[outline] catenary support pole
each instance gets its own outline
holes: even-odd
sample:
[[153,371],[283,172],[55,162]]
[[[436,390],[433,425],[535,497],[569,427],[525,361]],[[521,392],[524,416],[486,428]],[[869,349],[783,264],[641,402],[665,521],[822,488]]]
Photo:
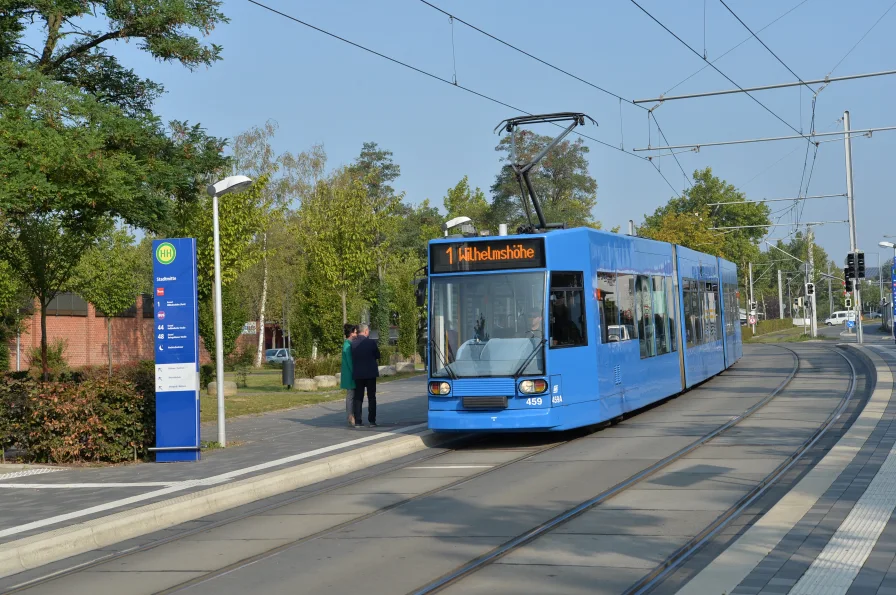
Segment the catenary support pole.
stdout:
[[813,283],[813,290],[810,298],[808,295],[807,298],[811,303],[806,305],[810,308],[811,316],[810,322],[811,328],[811,337],[817,337],[817,322],[816,293],[814,289],[814,281],[815,277],[813,247],[813,238],[811,226],[807,226],[808,254],[808,271],[807,288],[809,283]]
[[[850,126],[850,116],[848,111],[845,110],[843,118],[847,195],[849,228],[850,238],[850,251],[855,255],[857,251],[857,243],[854,206],[854,196],[852,166]],[[863,333],[861,311],[861,301],[858,279],[856,279],[854,286],[854,308],[858,308],[858,314],[855,320],[857,336],[857,341],[859,344],[863,343]]]
[[784,319],[785,318],[783,298],[782,272],[779,268],[777,272],[778,282],[778,289],[779,311],[779,319]]
[[752,261],[749,264],[749,286],[750,306],[749,311],[753,321],[752,325],[752,331],[755,336],[756,329],[756,312],[753,306],[754,293],[753,290],[753,282]]

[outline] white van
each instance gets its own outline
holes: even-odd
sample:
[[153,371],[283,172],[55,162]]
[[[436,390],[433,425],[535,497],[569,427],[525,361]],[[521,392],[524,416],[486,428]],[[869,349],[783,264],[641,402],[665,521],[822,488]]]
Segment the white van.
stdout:
[[853,312],[845,311],[837,311],[832,313],[830,317],[825,320],[824,323],[829,326],[846,324],[844,323],[848,320],[854,320],[855,316]]

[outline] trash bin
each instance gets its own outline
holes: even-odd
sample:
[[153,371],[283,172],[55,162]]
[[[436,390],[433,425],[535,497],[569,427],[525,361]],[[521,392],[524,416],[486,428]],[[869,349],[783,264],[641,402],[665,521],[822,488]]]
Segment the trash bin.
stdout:
[[283,362],[282,373],[282,384],[291,389],[294,384],[295,378],[295,363],[292,359],[288,359]]

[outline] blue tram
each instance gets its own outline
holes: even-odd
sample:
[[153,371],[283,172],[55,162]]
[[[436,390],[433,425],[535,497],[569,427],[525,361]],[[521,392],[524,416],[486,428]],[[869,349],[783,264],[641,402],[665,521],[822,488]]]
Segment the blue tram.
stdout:
[[428,369],[429,428],[438,431],[563,431],[606,421],[683,391],[725,370],[742,356],[736,266],[726,260],[669,243],[583,228],[505,236],[447,238],[430,241],[428,274],[429,314]]

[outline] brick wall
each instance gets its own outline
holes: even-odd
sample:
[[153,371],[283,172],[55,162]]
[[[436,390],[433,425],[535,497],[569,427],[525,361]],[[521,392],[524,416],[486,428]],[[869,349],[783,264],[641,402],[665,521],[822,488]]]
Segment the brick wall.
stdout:
[[[69,366],[104,365],[108,362],[109,344],[105,317],[97,316],[93,305],[88,305],[88,316],[47,316],[47,335],[49,343],[62,338],[67,344],[66,356]],[[137,315],[133,317],[112,317],[112,342],[113,365],[138,361],[142,359],[153,359],[154,337],[154,319],[142,317],[142,298],[137,296]],[[36,306],[36,314],[25,321],[24,330],[20,338],[21,369],[28,369],[28,356],[32,348],[40,346],[41,330],[39,310]],[[16,370],[16,342],[14,337],[9,344],[11,370]],[[208,352],[200,338],[200,363],[211,362]],[[244,335],[237,341],[238,349],[247,343],[252,344],[252,336]]]

